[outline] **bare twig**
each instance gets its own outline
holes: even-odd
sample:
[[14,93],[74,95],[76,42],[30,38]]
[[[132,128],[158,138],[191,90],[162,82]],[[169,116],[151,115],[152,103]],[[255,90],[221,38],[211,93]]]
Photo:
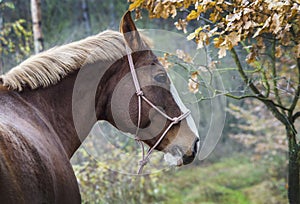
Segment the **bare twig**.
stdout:
[[298,57],[297,61],[298,75],[298,84],[295,95],[292,101],[292,103],[289,109],[289,117],[292,117],[293,112],[296,106],[299,99],[300,91],[300,60]]
[[292,122],[295,122],[298,117],[300,117],[300,112],[296,112],[293,116],[292,118]]
[[[245,73],[241,63],[236,52],[234,48],[230,50],[230,51],[234,60],[236,64],[241,77],[243,79],[244,83],[248,84],[251,90],[258,99],[264,103],[277,119],[281,122],[286,125],[289,122],[285,115],[280,112],[277,108],[279,106],[275,106],[274,102],[271,100],[270,100],[260,93],[260,92],[257,88],[251,81]],[[280,107],[282,107],[281,105]]]
[[273,89],[277,103],[281,105],[282,105],[281,99],[279,95],[279,93],[277,87],[277,79],[276,62],[276,41],[275,38],[272,44],[272,52],[271,50],[272,58],[271,66],[272,70],[272,77]]

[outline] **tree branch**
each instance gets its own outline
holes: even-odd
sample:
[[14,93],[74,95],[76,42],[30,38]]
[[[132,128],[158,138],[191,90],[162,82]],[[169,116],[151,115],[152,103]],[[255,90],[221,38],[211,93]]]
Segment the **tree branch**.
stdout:
[[274,38],[272,45],[272,52],[271,50],[272,58],[272,64],[271,62],[272,70],[272,75],[273,89],[275,96],[276,100],[278,103],[278,104],[282,105],[281,101],[277,87],[277,79],[276,62],[276,55],[275,57],[276,51],[276,41]]
[[268,102],[273,104],[275,106],[283,110],[288,111],[289,109],[281,105],[277,104],[271,100],[267,98],[262,98],[254,95],[250,95],[236,96],[229,93],[224,93],[224,95],[228,97],[233,99],[240,100],[248,98],[253,98],[257,99],[261,101],[268,101]]
[[292,117],[293,112],[296,106],[299,99],[300,91],[300,60],[298,57],[297,61],[298,75],[298,84],[295,95],[292,101],[292,103],[289,109],[289,117]]
[[265,83],[267,92],[266,92],[265,96],[268,97],[269,97],[270,93],[270,85],[267,78],[266,72],[264,69],[262,72],[263,82]]
[[285,115],[278,110],[273,101],[268,99],[263,95],[260,92],[254,84],[250,81],[248,77],[245,73],[242,66],[237,54],[234,48],[233,47],[230,51],[234,60],[236,64],[241,77],[243,79],[244,83],[248,84],[251,90],[257,97],[260,101],[262,101],[273,114],[277,119],[285,125],[288,125],[289,123],[289,122]]
[[300,112],[297,112],[293,115],[292,120],[294,123],[299,116],[300,118]]
[[261,98],[265,98],[264,97],[257,88],[249,79],[245,72],[244,71],[244,70],[240,61],[236,52],[234,48],[233,47],[230,51],[235,62],[237,66],[238,70],[238,71],[244,82],[244,83],[248,84],[250,88],[253,92],[256,95]]

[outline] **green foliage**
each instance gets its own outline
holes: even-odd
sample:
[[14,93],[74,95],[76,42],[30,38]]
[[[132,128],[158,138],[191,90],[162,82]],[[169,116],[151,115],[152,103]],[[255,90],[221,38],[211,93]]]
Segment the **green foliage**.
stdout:
[[[256,162],[254,165],[246,156],[235,156],[226,159],[222,159],[218,162],[213,164],[183,169],[170,175],[165,178],[164,183],[167,193],[165,197],[167,199],[161,203],[177,204],[182,203],[188,203],[192,204],[201,203],[211,203],[226,204],[231,203],[248,204],[276,203],[283,204],[287,202],[287,198],[285,186],[285,182],[281,180],[283,177],[270,179],[268,170],[268,166],[273,166],[275,169],[281,166],[280,162],[264,163]],[[266,187],[258,191],[256,189],[261,186]],[[165,182],[168,178],[173,178],[167,183]]]
[[[129,175],[118,172],[110,169],[114,165],[118,165],[121,169],[125,162],[118,162],[113,164],[94,160],[82,149],[76,153],[81,155],[80,158],[87,161],[73,165],[76,176],[79,182],[83,203],[140,203],[144,202],[146,203],[159,202],[163,197],[165,193],[160,182],[163,175],[162,173],[158,173],[141,176]],[[109,155],[111,156],[118,157],[118,155]]]
[[[276,204],[285,204],[287,200],[285,175],[282,166],[283,161],[282,155],[278,155],[272,160],[257,160],[253,163],[252,157],[237,155],[221,159],[217,163],[205,164],[195,166],[183,167],[177,170],[173,169],[156,174],[152,174],[145,176],[134,176],[123,174],[110,170],[106,164],[91,159],[83,150],[76,153],[87,160],[86,161],[73,166],[80,185],[83,203],[152,203],[173,204],[190,203],[188,204],[208,203],[229,204],[227,203],[250,204],[261,204],[265,203]],[[281,174],[278,173],[278,169],[282,169]]]
[[[81,193],[84,203],[125,203],[141,203],[142,201],[149,202],[157,202],[163,198],[165,192],[160,183],[163,173],[156,170],[154,173],[146,174],[137,176],[138,164],[141,154],[140,149],[135,140],[117,130],[106,122],[99,122],[92,130],[90,135],[84,141],[81,148],[77,151],[75,156],[73,156],[72,161],[76,176],[79,182]],[[161,159],[156,153],[151,156],[151,166],[154,166]],[[149,164],[144,169],[143,173],[149,172]],[[100,132],[97,128],[101,128]],[[137,152],[133,150],[137,148]]]
[[10,8],[11,9],[15,9],[15,7],[13,3],[14,2],[4,2],[1,0],[0,3],[0,9]]
[[0,31],[0,51],[2,63],[6,62],[5,58],[10,58],[11,54],[17,63],[21,62],[24,58],[24,57],[28,56],[31,50],[32,34],[31,30],[27,28],[27,22],[23,18],[11,21],[6,21],[7,19],[1,14],[4,12],[9,12],[6,10],[11,10],[12,13],[15,8],[14,4],[11,2],[4,2],[0,1],[0,20],[2,24]]

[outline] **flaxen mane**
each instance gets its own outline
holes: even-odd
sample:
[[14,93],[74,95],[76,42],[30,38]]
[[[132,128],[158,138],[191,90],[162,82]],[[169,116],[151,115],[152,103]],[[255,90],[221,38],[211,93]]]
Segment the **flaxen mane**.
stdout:
[[125,46],[123,36],[121,33],[114,31],[106,31],[97,35],[89,37],[85,39],[65,45],[59,47],[55,47],[51,49],[31,57],[9,71],[5,74],[0,76],[0,80],[4,86],[8,87],[9,89],[21,91],[24,87],[28,87],[32,89],[35,89],[39,87],[46,87],[56,83],[70,73],[81,68],[85,64],[93,63],[100,60],[105,61],[113,61],[119,59],[125,55],[126,55]]

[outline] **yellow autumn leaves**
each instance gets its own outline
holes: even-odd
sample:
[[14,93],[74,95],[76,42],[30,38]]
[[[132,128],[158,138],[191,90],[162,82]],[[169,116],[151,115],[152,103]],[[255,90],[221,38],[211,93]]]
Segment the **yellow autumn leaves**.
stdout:
[[135,2],[134,0],[132,4],[130,4],[129,9],[130,11],[139,7],[140,7],[140,5],[146,0],[135,0]]
[[255,39],[260,36],[272,34],[283,46],[293,46],[295,51],[295,56],[299,58],[300,30],[300,0],[291,1],[279,0],[258,0],[252,1],[242,0],[238,0],[230,2],[223,0],[136,0],[132,0],[129,9],[132,10],[139,8],[146,8],[149,12],[150,18],[161,18],[176,17],[178,10],[184,10],[189,12],[185,19],[178,19],[175,25],[177,28],[186,32],[186,28],[189,21],[197,20],[201,20],[205,22],[207,26],[198,28],[188,36],[189,41],[193,39],[198,43],[200,48],[207,44],[212,40],[217,48],[219,48],[219,58],[226,56],[226,50],[230,50],[240,42],[246,39]]
[[[211,44],[218,48],[218,58],[222,58],[226,56],[227,52],[240,45],[247,54],[244,60],[253,67],[253,70],[260,70],[262,75],[267,79],[272,79],[273,75],[268,73],[273,65],[278,67],[278,73],[285,73],[284,78],[288,75],[281,70],[292,70],[288,67],[293,67],[290,62],[293,61],[293,65],[300,57],[300,0],[236,0],[232,1],[218,0],[130,0],[131,2],[129,9],[134,10],[144,8],[148,10],[150,18],[167,18],[171,17],[175,19],[175,27],[187,34],[189,26],[193,25],[195,29],[187,35],[187,40],[192,40],[196,42],[199,49]],[[189,81],[189,88],[191,92],[195,93],[199,91],[199,84],[197,78],[200,73],[196,71],[191,74]],[[180,12],[184,14],[180,19],[177,15]],[[165,63],[169,66],[170,66],[166,60]],[[264,70],[260,69],[264,65]],[[196,28],[195,25],[200,25]]]
[[181,5],[180,3],[176,3],[176,1],[171,1],[173,0],[167,1],[169,0],[165,1],[149,0],[133,0],[130,2],[132,2],[129,6],[129,10],[131,11],[139,8],[140,7],[146,8],[149,12],[149,17],[152,18],[167,18],[172,15],[173,19],[177,14],[177,6]]

